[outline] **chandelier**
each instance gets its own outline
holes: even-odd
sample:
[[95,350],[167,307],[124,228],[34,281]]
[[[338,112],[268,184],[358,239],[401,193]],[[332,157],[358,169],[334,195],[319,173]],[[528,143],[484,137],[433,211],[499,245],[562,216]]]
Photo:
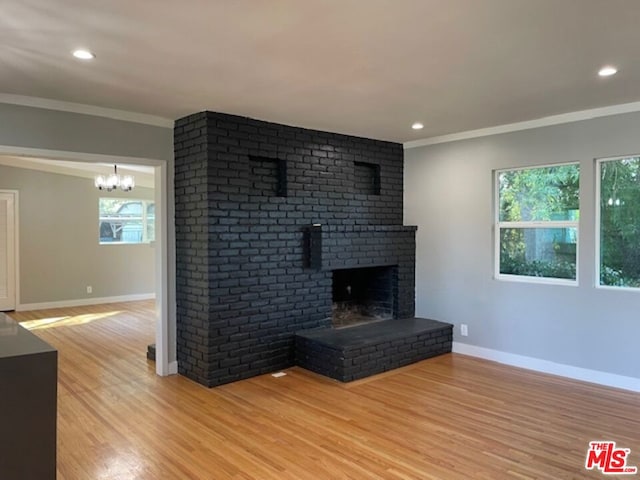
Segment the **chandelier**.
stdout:
[[107,175],[99,175],[95,176],[95,184],[96,188],[110,192],[119,188],[125,192],[131,191],[135,186],[134,176],[128,175],[120,176],[117,172],[117,166],[114,164],[114,173]]

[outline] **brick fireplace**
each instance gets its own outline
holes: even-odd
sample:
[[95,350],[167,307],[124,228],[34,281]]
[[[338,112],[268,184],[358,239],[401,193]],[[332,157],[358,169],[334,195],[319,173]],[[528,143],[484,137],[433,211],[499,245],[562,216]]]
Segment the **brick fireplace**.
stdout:
[[[348,302],[347,289],[355,303],[372,304],[363,296],[388,286],[392,292],[372,310],[386,309],[384,315],[396,319],[414,316],[415,227],[402,226],[403,147],[399,144],[293,127],[213,112],[202,112],[177,120],[175,127],[175,149],[177,332],[179,372],[205,385],[214,386],[292,366],[296,362],[294,334],[304,330],[330,328],[336,303]],[[363,283],[362,272],[375,279],[368,285]]]

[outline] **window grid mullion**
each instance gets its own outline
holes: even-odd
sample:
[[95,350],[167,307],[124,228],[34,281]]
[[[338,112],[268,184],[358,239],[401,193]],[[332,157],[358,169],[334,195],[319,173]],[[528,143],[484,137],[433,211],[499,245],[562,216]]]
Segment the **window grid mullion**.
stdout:
[[508,228],[574,228],[578,229],[579,221],[530,221],[508,222],[500,222],[499,220],[498,225],[499,229]]

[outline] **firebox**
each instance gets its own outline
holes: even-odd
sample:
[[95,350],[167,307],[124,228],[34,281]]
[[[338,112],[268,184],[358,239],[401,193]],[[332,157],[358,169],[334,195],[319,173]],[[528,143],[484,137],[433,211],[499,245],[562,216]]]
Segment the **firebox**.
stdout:
[[333,295],[332,324],[334,328],[340,328],[358,325],[364,323],[396,318],[397,290],[397,266],[384,266],[333,270],[332,297]]

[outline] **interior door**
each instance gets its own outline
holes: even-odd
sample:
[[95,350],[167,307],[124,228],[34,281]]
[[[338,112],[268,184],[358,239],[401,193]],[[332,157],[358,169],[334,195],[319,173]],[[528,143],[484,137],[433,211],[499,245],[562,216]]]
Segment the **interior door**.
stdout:
[[14,310],[16,305],[16,287],[15,236],[15,216],[16,194],[11,192],[0,192],[0,311],[5,311]]

